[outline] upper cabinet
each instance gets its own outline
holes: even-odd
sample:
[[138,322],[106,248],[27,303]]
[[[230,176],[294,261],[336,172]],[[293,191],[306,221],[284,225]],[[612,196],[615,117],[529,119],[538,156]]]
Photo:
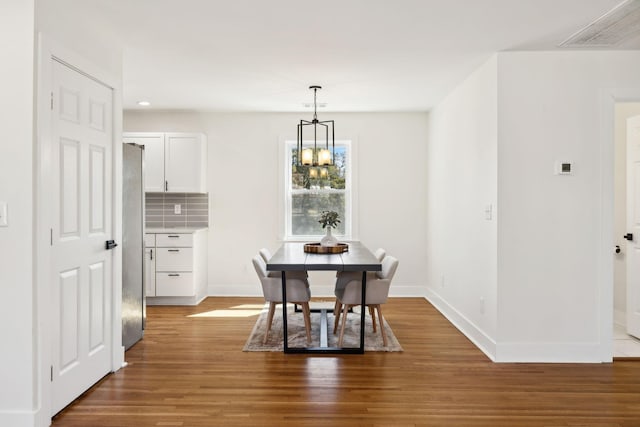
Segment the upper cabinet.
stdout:
[[205,135],[197,133],[123,133],[123,142],[144,145],[145,149],[145,192],[206,193],[206,167],[207,157]]

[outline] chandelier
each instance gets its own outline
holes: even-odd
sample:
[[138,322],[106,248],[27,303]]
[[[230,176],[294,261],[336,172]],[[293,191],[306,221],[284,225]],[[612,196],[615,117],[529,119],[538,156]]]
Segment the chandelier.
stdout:
[[[297,127],[297,161],[299,165],[308,166],[330,166],[334,164],[335,150],[335,141],[334,120],[320,121],[317,118],[317,91],[322,86],[313,85],[308,88],[314,90],[314,112],[313,121],[301,120]],[[313,144],[305,147],[304,132],[305,127],[313,126]],[[331,151],[328,147],[331,140]]]

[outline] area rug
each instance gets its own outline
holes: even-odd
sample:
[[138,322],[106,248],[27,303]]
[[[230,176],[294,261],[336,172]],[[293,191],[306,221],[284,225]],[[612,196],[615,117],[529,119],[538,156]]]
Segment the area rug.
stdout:
[[[277,306],[267,344],[262,344],[267,321],[268,303],[263,309],[242,351],[283,351],[282,305]],[[385,317],[385,329],[387,337],[387,347],[383,346],[382,337],[378,327],[377,332],[373,332],[371,316],[367,313],[365,317],[365,351],[398,352],[403,350]],[[294,306],[288,304],[288,323],[289,347],[306,347],[306,336],[302,312],[294,312]],[[360,307],[355,307],[356,312],[349,314],[344,336],[343,347],[359,347],[360,331],[360,315],[357,311]],[[320,329],[321,313],[311,313],[312,339],[311,347],[318,347],[320,340]],[[331,309],[327,311],[328,326],[328,347],[337,346],[340,329],[334,336],[333,331],[334,317]],[[333,308],[333,303],[329,304]],[[315,308],[312,303],[311,308]]]

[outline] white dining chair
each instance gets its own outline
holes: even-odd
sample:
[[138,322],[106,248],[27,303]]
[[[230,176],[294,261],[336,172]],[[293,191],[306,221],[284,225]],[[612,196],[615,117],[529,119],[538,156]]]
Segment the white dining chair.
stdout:
[[[387,339],[384,327],[384,322],[381,307],[387,301],[391,282],[396,271],[399,262],[394,256],[386,256],[382,261],[382,270],[373,274],[371,279],[367,275],[366,290],[366,299],[365,304],[377,312],[384,346],[387,346]],[[345,327],[349,308],[362,304],[362,283],[361,278],[349,281],[343,289],[336,290],[336,296],[337,302],[342,309],[342,322],[338,344],[340,348],[343,342]],[[374,332],[376,331],[376,323],[375,314],[373,311],[372,316]],[[334,333],[336,332],[338,323],[340,319],[336,313],[336,321],[334,325]]]
[[[353,280],[361,280],[362,272],[352,271],[345,272],[337,272],[336,277],[336,283],[334,289],[334,294],[341,292],[348,283]],[[333,312],[335,317],[334,326],[334,335],[336,332],[341,312],[341,305],[337,299],[336,299]],[[379,262],[382,262],[386,254],[385,248],[378,248],[374,253],[374,255]],[[367,275],[367,282],[376,278],[375,272],[369,272]],[[371,307],[370,312],[373,316],[373,310]]]
[[[282,303],[282,283],[281,274],[276,277],[270,277],[266,268],[266,264],[261,255],[255,255],[252,261],[257,274],[260,280],[265,301],[269,303],[269,308],[266,329],[263,340],[263,344],[267,342],[270,329],[275,311],[276,305]],[[298,304],[302,307],[306,333],[307,343],[311,344],[311,333],[310,312],[309,303],[311,296],[309,284],[306,278],[290,278],[287,274],[286,281],[287,302]]]

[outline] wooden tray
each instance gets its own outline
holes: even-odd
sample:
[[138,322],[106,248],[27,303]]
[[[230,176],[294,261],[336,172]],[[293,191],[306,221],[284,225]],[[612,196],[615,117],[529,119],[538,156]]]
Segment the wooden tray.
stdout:
[[329,254],[339,254],[348,251],[348,244],[344,243],[339,243],[335,246],[323,246],[319,243],[308,243],[304,245],[304,252],[308,253]]

